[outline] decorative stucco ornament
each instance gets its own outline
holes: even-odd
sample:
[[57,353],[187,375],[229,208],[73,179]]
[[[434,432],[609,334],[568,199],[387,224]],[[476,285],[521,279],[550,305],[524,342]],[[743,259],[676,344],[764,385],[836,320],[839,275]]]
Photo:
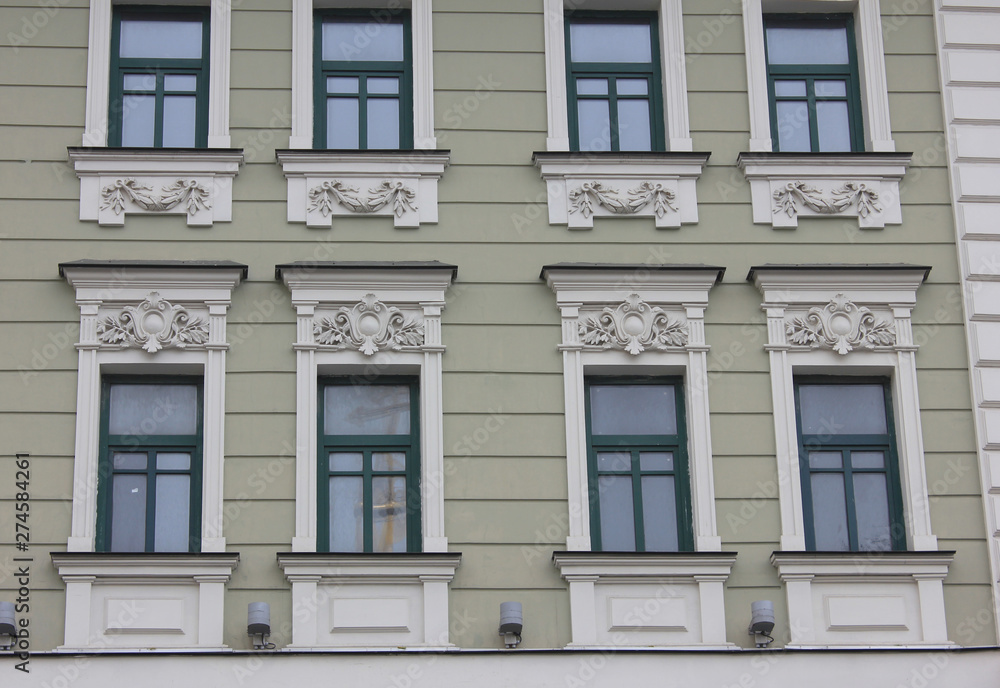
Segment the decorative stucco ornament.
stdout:
[[211,192],[193,179],[179,179],[163,187],[159,195],[155,194],[151,186],[140,182],[134,178],[121,178],[101,190],[102,209],[110,209],[117,215],[121,215],[129,201],[148,212],[166,212],[182,204],[188,215],[195,215],[198,211],[211,209]]
[[829,303],[822,307],[812,307],[805,316],[793,316],[786,323],[786,331],[792,344],[815,347],[820,346],[832,349],[843,356],[857,347],[870,350],[878,346],[893,346],[896,341],[896,335],[893,325],[890,321],[879,319],[866,307],[856,305],[843,294],[837,294]]
[[599,314],[585,316],[579,324],[579,331],[584,344],[624,350],[633,355],[637,355],[648,348],[663,350],[672,347],[684,347],[688,341],[688,330],[686,324],[672,319],[659,307],[651,306],[640,298],[638,294],[633,293],[628,296],[623,303],[613,308],[608,306]]
[[136,306],[125,306],[118,315],[108,315],[97,323],[97,333],[101,342],[126,348],[139,347],[151,354],[165,348],[185,348],[191,345],[203,345],[209,340],[209,329],[205,320],[190,314],[183,306],[175,305],[164,299],[156,292],[151,292],[144,301]]
[[793,181],[774,191],[773,195],[775,207],[773,211],[776,215],[783,212],[791,218],[798,214],[799,203],[819,214],[838,214],[847,211],[852,205],[856,205],[858,215],[865,219],[873,212],[881,212],[882,208],[877,203],[879,197],[878,192],[859,182],[848,182],[832,192],[829,198],[825,198],[819,190],[802,181]]
[[367,214],[375,213],[390,204],[394,213],[398,218],[408,211],[416,211],[416,192],[399,181],[383,180],[378,186],[369,189],[369,194],[366,198],[359,195],[359,190],[340,180],[333,180],[325,182],[309,190],[310,205],[308,211],[318,211],[325,217],[330,216],[337,204],[354,213]]
[[331,317],[325,317],[314,323],[314,334],[318,344],[356,349],[369,356],[386,348],[398,350],[405,346],[421,346],[424,342],[424,328],[422,323],[404,313],[394,306],[389,306],[378,300],[374,294],[366,294],[359,303],[351,307],[343,306]]
[[657,217],[662,217],[670,210],[677,212],[677,207],[673,204],[675,193],[661,184],[643,180],[637,187],[628,191],[629,198],[622,199],[618,190],[610,188],[597,181],[585,183],[569,192],[572,212],[578,212],[588,218],[593,215],[595,203],[613,213],[625,215],[636,214],[651,203],[653,204],[653,211]]

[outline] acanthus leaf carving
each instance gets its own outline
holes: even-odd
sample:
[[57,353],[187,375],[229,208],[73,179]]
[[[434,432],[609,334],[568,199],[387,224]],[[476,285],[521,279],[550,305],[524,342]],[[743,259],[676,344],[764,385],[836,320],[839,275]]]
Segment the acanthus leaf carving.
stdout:
[[102,343],[116,345],[122,348],[139,347],[150,353],[155,353],[165,348],[185,348],[192,345],[204,345],[209,339],[208,323],[203,318],[191,315],[185,307],[173,304],[160,296],[158,292],[151,292],[144,301],[135,306],[125,306],[118,315],[108,315],[97,322],[97,335]]
[[605,349],[616,348],[624,350],[630,354],[637,355],[648,348],[663,350],[673,347],[685,347],[690,339],[687,325],[679,320],[673,319],[659,307],[648,305],[638,294],[632,293],[618,307],[605,307],[601,313],[584,316],[579,324],[579,331],[584,344],[601,347]]
[[393,214],[397,217],[401,217],[408,211],[413,212],[417,211],[416,192],[400,181],[384,180],[377,186],[369,189],[368,197],[360,196],[358,188],[351,186],[340,180],[329,180],[309,190],[310,205],[308,211],[319,211],[324,217],[328,217],[334,212],[335,206],[340,205],[352,213],[369,214],[376,212],[387,206],[391,206]]
[[121,215],[129,201],[148,212],[166,212],[182,204],[188,215],[195,215],[198,211],[211,209],[211,191],[193,179],[179,179],[162,187],[160,194],[156,194],[151,186],[130,177],[118,179],[113,183],[102,188],[101,193],[102,201],[101,210],[110,209],[117,215]]
[[786,322],[786,332],[792,344],[812,347],[825,346],[844,356],[857,347],[870,350],[880,346],[893,346],[896,342],[896,333],[891,321],[877,318],[867,307],[856,305],[843,294],[837,294],[829,303],[821,307],[813,307],[804,316],[792,316]]
[[313,324],[313,332],[317,343],[342,348],[355,348],[368,357],[383,349],[399,350],[404,347],[415,347],[424,345],[425,335],[423,323],[397,308],[379,301],[374,294],[368,293],[353,307],[342,306],[332,317],[323,317]]
[[773,192],[775,206],[773,214],[784,213],[791,218],[798,214],[800,204],[820,214],[840,214],[855,206],[860,217],[867,218],[872,212],[881,212],[882,208],[878,203],[879,195],[877,191],[860,182],[847,182],[842,186],[832,191],[829,198],[825,198],[820,190],[803,181],[791,181]]
[[676,197],[675,192],[659,183],[647,181],[640,182],[638,186],[628,191],[628,199],[620,199],[620,192],[598,181],[587,182],[568,193],[571,204],[571,212],[580,212],[586,219],[594,215],[594,204],[616,214],[626,215],[638,213],[651,204],[656,217],[663,217],[669,211],[678,212],[673,202]]

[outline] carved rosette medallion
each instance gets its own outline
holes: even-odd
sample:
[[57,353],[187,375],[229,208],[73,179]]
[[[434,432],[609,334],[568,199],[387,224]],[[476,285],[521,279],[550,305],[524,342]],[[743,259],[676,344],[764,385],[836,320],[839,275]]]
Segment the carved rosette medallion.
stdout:
[[684,347],[688,342],[688,329],[685,323],[671,318],[661,308],[650,305],[642,300],[637,293],[628,296],[623,303],[613,308],[608,306],[599,314],[583,316],[579,324],[579,332],[584,344],[609,349],[614,348],[624,350],[633,355],[637,355],[648,348],[663,350],[673,347]]
[[416,347],[424,344],[424,327],[422,322],[402,312],[399,308],[384,304],[373,294],[366,294],[360,302],[352,307],[343,306],[331,317],[324,317],[314,323],[313,332],[317,343],[342,348],[353,348],[368,356],[385,349],[398,350],[405,346]]
[[824,307],[813,307],[805,316],[793,316],[786,321],[786,332],[792,344],[829,348],[844,356],[856,348],[873,349],[879,346],[893,346],[896,342],[896,333],[891,320],[879,319],[866,307],[856,305],[843,294],[838,294]]
[[118,315],[108,315],[97,323],[97,334],[100,342],[126,348],[139,347],[151,354],[165,348],[185,348],[192,345],[204,345],[209,339],[209,326],[204,319],[190,314],[185,307],[170,303],[156,292],[151,292],[143,302],[135,306],[125,306]]

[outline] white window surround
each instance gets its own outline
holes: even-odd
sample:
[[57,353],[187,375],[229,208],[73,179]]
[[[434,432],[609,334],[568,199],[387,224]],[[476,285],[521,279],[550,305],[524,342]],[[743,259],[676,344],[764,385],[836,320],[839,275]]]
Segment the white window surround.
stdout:
[[[419,375],[420,407],[422,548],[423,552],[448,552],[444,526],[442,367],[441,314],[445,304],[444,296],[458,269],[454,266],[432,261],[428,262],[304,262],[276,266],[276,277],[290,289],[297,316],[297,335],[293,347],[296,353],[297,386],[296,425],[296,520],[292,552],[317,552],[317,451],[318,377],[325,375]],[[387,322],[370,331],[365,321],[366,301],[396,310],[421,333],[418,345],[395,339],[396,325]],[[350,321],[347,337],[336,336],[341,344],[319,344],[317,332],[323,333],[324,319],[339,313],[346,313]]]
[[724,601],[724,585],[736,560],[736,553],[723,552],[669,553],[640,553],[553,552],[553,561],[570,588],[572,642],[567,647],[582,649],[670,647],[680,649],[695,647],[699,649],[735,649],[735,645],[726,642],[726,619]]
[[800,12],[813,13],[852,13],[854,17],[857,58],[864,125],[865,150],[872,152],[891,152],[896,150],[892,137],[889,114],[889,105],[879,0],[743,0],[743,17],[746,54],[748,93],[750,105],[750,152],[770,152],[774,150],[771,137],[770,112],[767,84],[767,69],[764,39],[763,14]]
[[413,554],[345,554],[279,553],[277,562],[292,585],[292,642],[287,650],[380,649],[395,651],[407,648],[419,649],[455,647],[449,641],[448,587],[461,560],[461,554],[440,552]]
[[928,646],[953,647],[947,636],[943,583],[955,554],[954,550],[929,552],[870,552],[864,553],[774,552],[770,558],[786,588],[789,619],[790,640],[786,647],[804,648],[831,647],[913,646],[928,650]]
[[567,90],[565,37],[565,15],[573,10],[642,11],[654,11],[658,13],[658,30],[660,41],[663,105],[668,150],[686,152],[693,151],[689,124],[682,9],[681,0],[544,0],[546,84],[548,123],[547,151],[569,151],[568,99]]
[[378,20],[378,11],[389,12],[402,8],[410,10],[412,43],[413,147],[420,150],[434,150],[437,146],[434,130],[433,107],[433,69],[432,0],[397,0],[393,2],[366,0],[293,0],[292,9],[293,34],[292,97],[292,130],[288,146],[293,149],[313,149],[314,85],[315,65],[313,57],[314,49],[313,17],[315,8],[372,8],[374,21]]
[[546,184],[550,224],[568,225],[569,229],[592,229],[595,217],[653,217],[657,228],[674,228],[698,222],[696,183],[709,157],[710,153],[672,152],[534,152],[533,160]]
[[206,652],[225,650],[223,628],[225,587],[239,561],[239,553],[185,554],[139,554],[51,552],[51,561],[66,585],[65,641],[57,652],[133,651]]
[[289,222],[306,223],[307,227],[330,228],[336,218],[351,216],[372,216],[391,217],[395,228],[417,228],[422,224],[438,222],[438,183],[450,161],[449,151],[370,151],[334,152],[303,150],[278,150],[275,155],[287,180],[287,217]]
[[127,214],[184,215],[188,226],[211,226],[215,221],[228,222],[232,220],[232,183],[244,161],[243,150],[225,149],[205,149],[69,148],[69,158],[80,180],[80,220],[96,221],[102,226],[124,226]]
[[913,156],[908,153],[744,153],[739,154],[737,163],[750,183],[754,224],[770,224],[775,228],[797,228],[799,217],[845,218],[856,217],[860,228],[881,228],[888,224],[897,225],[902,223],[899,185]]
[[[127,2],[108,0],[90,0],[90,7],[85,124],[82,146],[87,147],[107,147],[111,55],[112,13],[114,5],[165,4],[149,0],[134,0]],[[210,6],[209,89],[208,148],[230,148],[229,117],[231,19],[231,0],[188,0],[169,4],[176,5]]]
[[[894,265],[765,265],[751,268],[747,278],[763,293],[762,309],[767,315],[768,341],[764,348],[769,352],[775,432],[781,524],[781,551],[806,551],[794,394],[795,375],[821,374],[886,376],[891,378],[893,413],[908,551],[937,551],[937,538],[932,534],[922,436],[911,313],[916,303],[916,290],[925,280],[930,267],[898,264]],[[857,319],[857,314],[866,317],[864,308],[870,310],[871,320]],[[805,321],[811,310],[817,317]]]
[[[226,318],[232,291],[247,274],[247,266],[227,261],[101,261],[83,260],[59,265],[60,274],[76,289],[76,301],[81,311],[79,351],[72,523],[67,545],[68,552],[94,552],[96,531],[101,379],[105,374],[203,375],[204,389],[201,552],[225,552],[223,525],[223,476],[225,397]],[[171,329],[163,316],[175,318],[185,310],[188,316],[186,326]],[[128,309],[137,316],[123,327],[121,316]],[[119,327],[121,336],[116,337],[109,325]],[[149,314],[156,315],[145,327]],[[185,329],[186,337],[177,334]]]

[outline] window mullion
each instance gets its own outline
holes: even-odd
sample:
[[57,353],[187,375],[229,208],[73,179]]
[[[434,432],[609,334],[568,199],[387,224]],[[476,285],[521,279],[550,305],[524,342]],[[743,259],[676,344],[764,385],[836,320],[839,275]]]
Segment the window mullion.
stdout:
[[146,477],[147,481],[146,488],[146,501],[145,548],[147,552],[155,552],[155,525],[156,503],[156,449],[151,449],[146,452],[147,456]]
[[646,551],[646,544],[644,528],[644,523],[642,503],[642,496],[640,460],[640,449],[633,449],[630,451],[631,465],[631,472],[633,499],[633,510],[635,533],[635,541],[636,551],[641,552]]
[[373,529],[373,517],[374,509],[372,481],[373,477],[372,464],[372,449],[363,449],[363,491],[362,502],[363,524],[363,552],[374,552]]
[[815,89],[814,79],[810,77],[805,80],[806,84],[807,109],[811,151],[820,151],[819,130],[817,116]]
[[851,448],[843,448],[842,452],[845,492],[846,511],[848,523],[848,532],[851,551],[860,551],[859,533],[857,522],[856,505],[854,493],[853,473],[851,463]]

